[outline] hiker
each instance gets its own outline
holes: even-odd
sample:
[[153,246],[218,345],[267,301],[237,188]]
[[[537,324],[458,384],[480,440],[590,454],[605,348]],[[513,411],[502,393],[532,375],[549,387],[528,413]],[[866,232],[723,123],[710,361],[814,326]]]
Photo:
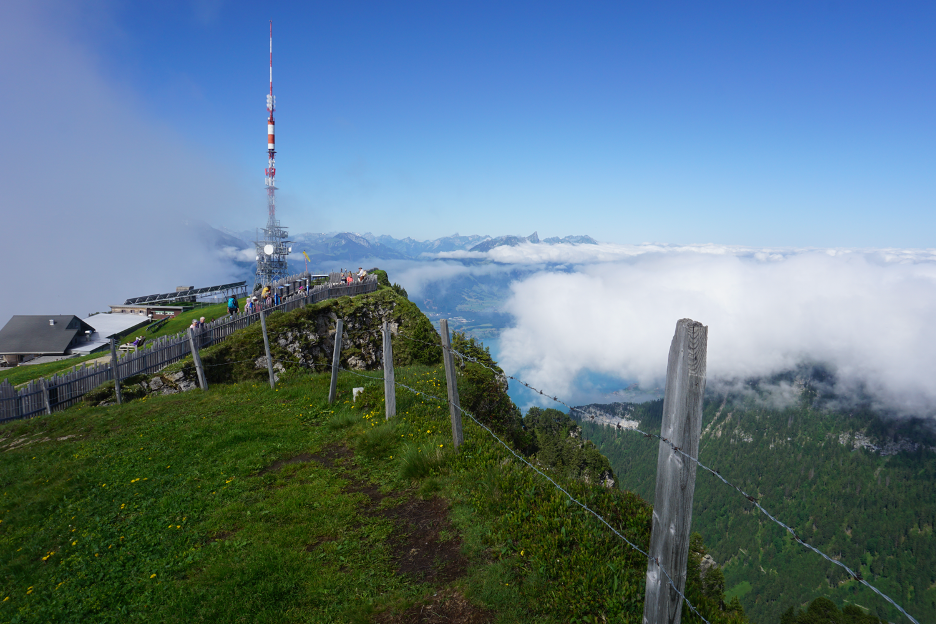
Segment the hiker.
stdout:
[[228,302],[227,306],[229,315],[232,316],[238,311],[239,306],[236,295],[232,295],[228,298]]
[[345,282],[346,280],[347,285],[351,285],[353,281],[353,278],[351,272],[349,272],[347,276]]
[[360,281],[363,281],[364,277],[366,277],[367,273],[362,267],[359,267],[358,277]]
[[206,320],[204,316],[201,316],[199,322],[199,326],[200,328],[205,326],[206,322]]

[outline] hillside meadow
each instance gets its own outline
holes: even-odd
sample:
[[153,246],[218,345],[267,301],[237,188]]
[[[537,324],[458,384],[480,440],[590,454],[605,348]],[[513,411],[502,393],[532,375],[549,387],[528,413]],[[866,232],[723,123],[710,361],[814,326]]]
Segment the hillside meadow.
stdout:
[[[0,426],[0,469],[4,475],[0,529],[0,619],[11,622],[148,621],[315,622],[416,621],[411,614],[428,609],[479,622],[559,622],[640,621],[646,561],[521,463],[476,425],[466,424],[466,443],[453,454],[444,403],[409,393],[398,393],[398,417],[386,423],[380,385],[345,372],[339,381],[339,399],[333,407],[326,403],[328,375],[291,375],[274,390],[261,383],[240,383],[102,408],[76,407],[59,414]],[[636,496],[572,481],[563,484],[636,543],[647,545],[651,508]],[[397,370],[397,379],[436,397],[445,392],[442,367],[415,366]],[[352,386],[368,387],[358,406],[349,402]],[[704,610],[715,605],[695,596]]]

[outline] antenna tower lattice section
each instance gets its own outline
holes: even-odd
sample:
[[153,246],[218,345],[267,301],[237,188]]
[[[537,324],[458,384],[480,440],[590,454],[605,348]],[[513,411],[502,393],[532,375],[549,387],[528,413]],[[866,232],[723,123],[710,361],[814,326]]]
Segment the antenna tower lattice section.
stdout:
[[273,94],[272,63],[272,20],[270,26],[270,84],[267,96],[268,126],[268,164],[265,170],[265,184],[268,202],[268,219],[265,227],[258,230],[255,242],[257,256],[256,285],[270,285],[275,281],[287,277],[287,259],[291,249],[288,245],[289,241],[286,227],[282,226],[276,217],[275,194],[275,175],[276,171],[275,160],[275,124],[274,120],[275,98]]

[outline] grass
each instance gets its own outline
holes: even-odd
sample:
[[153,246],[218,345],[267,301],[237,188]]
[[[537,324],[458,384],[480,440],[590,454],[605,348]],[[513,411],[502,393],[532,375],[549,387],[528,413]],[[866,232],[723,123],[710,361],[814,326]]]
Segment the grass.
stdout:
[[51,362],[43,364],[28,365],[23,365],[5,369],[0,369],[0,381],[5,379],[15,386],[42,377],[49,377],[54,374],[69,370],[73,367],[89,360],[97,359],[106,354],[97,353],[95,354]]
[[[132,332],[133,336],[127,336],[125,342],[131,341],[134,336],[141,335],[145,336],[148,341],[158,338],[165,335],[173,335],[186,330],[194,319],[198,319],[204,315],[206,323],[227,315],[227,310],[226,303],[222,303],[203,307],[199,307],[186,311],[171,319],[156,331],[151,333],[146,332],[147,328],[146,326]],[[239,298],[239,303],[243,307],[243,298]]]
[[[495,613],[497,622],[641,621],[646,562],[466,419],[464,444],[456,455],[451,447],[448,411],[443,402],[399,390],[396,418],[385,422],[382,396],[374,393],[351,404],[351,390],[361,378],[343,373],[335,406],[327,405],[328,375],[286,375],[274,391],[266,383],[216,384],[207,391],[149,398],[106,408],[77,407],[40,418],[0,425],[0,448],[19,445],[0,454],[0,621],[32,622],[137,621],[182,622],[366,622],[373,614],[419,604],[444,590],[458,592]],[[440,496],[449,501],[454,528],[439,536],[450,543],[457,533],[468,568],[456,578],[431,585],[397,571],[399,539],[390,511],[402,501]],[[649,541],[650,507],[634,495],[558,480],[642,547]],[[445,379],[442,366],[397,368],[397,379],[426,393],[444,397]],[[369,483],[382,502],[368,512],[369,496],[353,483]],[[354,457],[335,457],[334,450],[355,448]]]

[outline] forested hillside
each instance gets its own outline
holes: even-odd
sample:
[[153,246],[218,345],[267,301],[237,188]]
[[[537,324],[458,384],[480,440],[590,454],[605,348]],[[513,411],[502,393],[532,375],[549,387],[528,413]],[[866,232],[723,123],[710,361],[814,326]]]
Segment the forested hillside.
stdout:
[[[802,538],[856,570],[920,621],[936,621],[936,542],[932,533],[936,516],[934,439],[926,420],[886,419],[864,408],[845,412],[819,408],[807,384],[799,404],[782,409],[765,407],[756,394],[709,396],[705,402],[699,459],[758,499],[765,508],[790,525]],[[692,528],[701,534],[712,556],[724,567],[728,598],[738,596],[751,620],[763,624],[776,624],[790,608],[801,609],[818,596],[826,596],[841,607],[853,604],[894,623],[908,620],[840,569],[796,543],[787,532],[767,519],[734,490],[700,470],[697,479]],[[582,422],[584,434],[608,457],[622,487],[653,501],[658,443],[631,431],[588,423]],[[636,405],[589,406],[626,415],[648,431],[659,432],[663,404],[662,400]]]

